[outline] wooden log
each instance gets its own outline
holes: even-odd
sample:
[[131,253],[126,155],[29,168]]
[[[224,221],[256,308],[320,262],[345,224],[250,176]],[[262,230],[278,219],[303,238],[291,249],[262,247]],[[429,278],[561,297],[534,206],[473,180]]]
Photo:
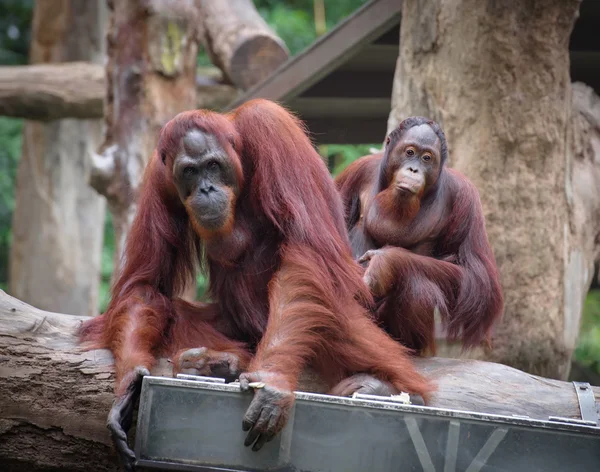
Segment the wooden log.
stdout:
[[51,120],[69,117],[74,118],[101,118],[103,110],[103,101],[105,93],[105,74],[103,65],[81,62],[30,65],[24,66],[10,66],[0,67],[0,115],[25,118],[33,120]]
[[[105,424],[112,399],[114,376],[111,353],[106,350],[81,351],[76,344],[75,332],[85,317],[45,312],[30,306],[0,291],[0,463],[4,470],[21,470],[36,471],[55,469],[67,471],[81,471],[91,468],[98,471],[117,470],[118,465]],[[436,382],[438,387],[430,406],[511,415],[528,415],[534,418],[547,419],[550,415],[581,418],[576,395],[571,383],[537,377],[503,365],[480,361],[436,358],[417,359],[418,368]],[[321,391],[315,377],[308,374],[301,388],[306,391]],[[152,373],[156,375],[170,375],[169,363],[162,359]],[[593,387],[596,400],[600,399],[600,387]]]
[[251,0],[231,0],[227,1],[199,0],[199,4],[201,19],[201,40],[212,62],[220,68],[226,76],[235,86],[245,90],[258,83],[269,75],[288,58],[289,53],[285,44],[268,26],[258,13]]
[[[0,66],[0,116],[7,116],[32,120],[48,121],[69,118],[91,119],[103,117],[104,103],[106,92],[106,77],[104,65],[85,62],[73,62],[69,63],[43,64],[20,66]],[[233,86],[221,83],[215,73],[216,69],[199,71],[196,82],[197,98],[196,107],[218,110],[223,108],[236,97],[237,91]]]

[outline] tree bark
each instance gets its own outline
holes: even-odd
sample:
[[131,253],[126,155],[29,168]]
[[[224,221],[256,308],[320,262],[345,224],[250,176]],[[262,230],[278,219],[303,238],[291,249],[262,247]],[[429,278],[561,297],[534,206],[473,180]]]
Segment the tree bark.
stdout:
[[[88,184],[90,172],[90,156],[102,140],[102,122],[98,120],[64,119],[46,123],[26,122],[23,129],[23,144],[16,185],[16,206],[13,219],[13,239],[10,258],[9,289],[14,295],[46,309],[72,313],[97,314],[100,270],[100,260],[104,226],[105,202]],[[31,63],[79,61],[102,62],[104,57],[103,42],[105,10],[102,0],[49,0],[35,3],[30,56]],[[96,87],[97,81],[90,81],[89,89]]]
[[[49,121],[67,118],[102,118],[104,111],[104,98],[106,94],[105,66],[88,62],[67,62],[59,64],[39,64],[24,66],[8,66],[0,67],[0,116],[9,116],[30,120]],[[196,76],[197,108],[207,108],[213,110],[221,110],[236,97],[237,92],[235,88],[206,76]],[[215,66],[214,71],[219,71]]]
[[[76,345],[75,332],[85,318],[41,311],[0,292],[0,452],[0,463],[9,470],[39,471],[53,469],[68,471],[101,470],[117,470],[117,463],[105,423],[113,397],[114,374],[111,353],[105,350],[83,351]],[[577,396],[571,383],[537,377],[503,365],[471,360],[425,358],[416,360],[419,370],[436,382],[438,389],[433,396],[430,406],[508,415],[517,414],[547,420],[549,416],[580,418]],[[308,371],[300,384],[303,391],[323,392],[322,383]],[[151,373],[155,375],[171,375],[169,364],[164,358]],[[593,387],[597,403],[600,399],[600,387]]]
[[566,189],[569,172],[567,157],[572,116],[572,95],[569,74],[569,39],[579,8],[579,0],[490,1],[464,0],[404,0],[401,24],[400,51],[394,82],[392,110],[388,124],[389,131],[405,116],[423,115],[439,121],[447,136],[450,152],[450,164],[464,173],[478,188],[482,197],[488,233],[500,270],[505,299],[505,313],[493,336],[493,351],[486,353],[474,351],[471,355],[506,364],[535,374],[557,378],[567,378],[578,329],[580,300],[572,305],[569,280],[571,264],[578,256],[569,222],[569,201]]
[[287,60],[289,53],[285,44],[268,26],[258,13],[251,0],[232,0],[226,1],[198,0],[201,16],[202,31],[201,36],[203,44],[213,63],[219,67],[236,87],[246,90],[261,81],[269,75],[280,65]]
[[111,0],[110,5],[112,12],[108,34],[107,95],[105,112],[106,134],[99,154],[95,155],[91,183],[96,190],[106,197],[112,214],[116,240],[115,257],[115,274],[118,270],[125,240],[135,214],[137,194],[145,166],[154,149],[161,127],[178,113],[191,108],[196,100],[195,77],[197,54],[197,10],[192,0],[173,2],[166,0]]
[[105,85],[104,69],[101,65],[81,62],[71,63],[0,67],[0,115],[46,121],[64,118],[101,118],[102,114]]
[[[570,250],[565,276],[565,317],[564,338],[572,353],[579,335],[581,316],[586,296],[594,281],[596,264],[600,259],[600,99],[592,88],[582,83],[572,83],[572,117],[568,132],[566,154],[566,175],[565,188],[569,209],[569,220]],[[445,345],[442,353],[454,357],[461,356],[460,345]],[[480,350],[471,357],[479,357],[483,355]]]
[[118,464],[105,423],[113,396],[113,371],[111,365],[112,359],[108,351],[81,352],[75,344],[74,331],[85,317],[58,314],[40,311],[0,292],[0,461],[3,470],[21,471],[78,470],[118,471]]
[[566,150],[567,164],[566,194],[569,209],[570,252],[565,276],[566,290],[565,308],[566,316],[571,318],[564,336],[572,346],[578,338],[582,307],[595,275],[595,265],[600,259],[600,99],[592,88],[582,83],[572,83],[573,111],[568,146]]

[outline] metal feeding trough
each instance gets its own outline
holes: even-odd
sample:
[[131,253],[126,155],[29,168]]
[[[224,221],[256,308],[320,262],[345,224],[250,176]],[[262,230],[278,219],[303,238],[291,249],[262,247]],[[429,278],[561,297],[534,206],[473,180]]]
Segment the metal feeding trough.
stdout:
[[284,430],[272,441],[256,453],[243,445],[246,434],[241,429],[242,418],[252,398],[251,394],[240,391],[239,384],[225,384],[223,380],[189,376],[170,378],[148,376],[143,379],[135,447],[138,467],[168,470],[221,471],[385,472],[390,471],[423,471],[430,472],[539,471],[600,470],[600,430],[595,421],[573,420],[551,417],[546,421],[514,416],[489,415],[472,412],[406,405],[388,398],[362,395],[352,398],[297,392],[295,407]]

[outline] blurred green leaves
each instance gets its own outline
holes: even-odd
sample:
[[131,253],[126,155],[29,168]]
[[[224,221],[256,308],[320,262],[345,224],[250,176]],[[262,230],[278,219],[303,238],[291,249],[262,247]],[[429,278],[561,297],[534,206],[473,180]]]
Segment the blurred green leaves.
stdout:
[[[15,195],[16,172],[21,150],[21,134],[23,120],[4,117],[0,117],[0,289],[6,290],[8,282],[8,264],[11,235],[11,224],[14,207]],[[0,0],[0,65],[9,65],[26,64],[30,37],[30,28],[33,4],[33,0]]]
[[[312,43],[317,37],[314,18],[314,5],[313,0],[255,0],[255,5],[260,14],[270,26],[286,44],[290,51],[291,55],[296,55]],[[328,31],[366,2],[368,0],[323,0],[325,7],[325,17]]]
[[321,154],[325,157],[334,158],[335,165],[331,171],[334,178],[342,171],[352,162],[361,157],[372,153],[372,150],[380,148],[381,144],[366,144],[364,145],[328,145],[320,146]]
[[581,323],[580,334],[577,347],[575,351],[575,358],[582,364],[590,368],[596,372],[600,373],[600,290],[596,289],[589,292],[586,298],[583,310]]
[[17,167],[21,149],[21,142],[22,120],[4,117],[0,117],[0,288],[5,290],[8,282],[8,272],[9,252],[11,237],[11,228],[12,214],[14,210],[15,196],[15,188]]
[[105,219],[104,238],[101,259],[101,268],[99,294],[98,300],[100,313],[104,312],[109,304],[110,298],[111,277],[112,275],[114,263],[115,239],[114,229],[112,223],[112,218],[110,213],[107,209]]
[[33,0],[0,0],[0,64],[5,65],[22,64],[26,64],[30,39],[30,27],[32,18],[33,4]]
[[[286,44],[292,56],[303,50],[316,38],[316,34],[314,26],[314,20],[312,14],[312,10],[301,9],[295,8],[288,4],[296,2],[280,2],[258,1],[255,3],[260,14],[275,32]],[[260,4],[270,4],[274,4],[265,6]]]

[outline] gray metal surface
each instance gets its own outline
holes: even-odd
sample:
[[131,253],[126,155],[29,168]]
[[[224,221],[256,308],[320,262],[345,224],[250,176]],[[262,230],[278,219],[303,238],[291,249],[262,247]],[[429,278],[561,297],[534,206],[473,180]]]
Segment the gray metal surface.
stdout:
[[598,416],[595,401],[595,396],[590,384],[586,382],[578,382],[574,381],[573,383],[578,399],[582,420],[598,425]]
[[583,422],[533,420],[525,417],[512,417],[407,405],[382,397],[370,399],[355,399],[297,392],[295,406],[287,425],[280,435],[257,452],[243,446],[245,435],[241,428],[242,418],[253,394],[240,392],[239,385],[156,377],[144,377],[135,446],[139,466],[172,470],[295,471],[335,472],[370,471],[438,471],[448,472],[600,470],[600,428]]

